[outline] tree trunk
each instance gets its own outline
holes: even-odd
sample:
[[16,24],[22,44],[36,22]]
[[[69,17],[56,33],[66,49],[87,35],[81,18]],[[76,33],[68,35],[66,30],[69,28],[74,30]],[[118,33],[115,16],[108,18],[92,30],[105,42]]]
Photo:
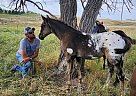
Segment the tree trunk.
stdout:
[[93,27],[97,17],[99,13],[99,11],[102,5],[102,1],[104,0],[88,0],[87,4],[82,15],[79,26],[79,30],[82,32],[89,33],[91,33]]
[[78,27],[77,26],[77,20],[76,16],[77,10],[77,4],[76,0],[60,0],[60,8],[61,16],[61,20],[70,26],[74,28]]

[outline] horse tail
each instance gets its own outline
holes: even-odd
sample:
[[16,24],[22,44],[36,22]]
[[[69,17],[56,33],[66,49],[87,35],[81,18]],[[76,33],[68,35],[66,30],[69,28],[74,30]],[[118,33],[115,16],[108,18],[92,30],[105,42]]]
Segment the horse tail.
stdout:
[[121,30],[114,30],[116,31],[111,31],[121,36],[122,37],[129,37],[125,34],[126,33]]
[[122,38],[125,40],[125,44],[124,49],[114,49],[116,54],[120,54],[125,53],[131,48],[131,44],[132,44],[130,40],[127,38]]
[[136,39],[132,39],[131,43],[136,45]]

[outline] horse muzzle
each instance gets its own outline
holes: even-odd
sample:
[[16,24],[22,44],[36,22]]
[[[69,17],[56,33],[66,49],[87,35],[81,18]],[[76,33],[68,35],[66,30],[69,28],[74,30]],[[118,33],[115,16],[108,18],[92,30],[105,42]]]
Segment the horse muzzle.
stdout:
[[44,36],[40,34],[39,33],[39,38],[40,40],[44,40]]

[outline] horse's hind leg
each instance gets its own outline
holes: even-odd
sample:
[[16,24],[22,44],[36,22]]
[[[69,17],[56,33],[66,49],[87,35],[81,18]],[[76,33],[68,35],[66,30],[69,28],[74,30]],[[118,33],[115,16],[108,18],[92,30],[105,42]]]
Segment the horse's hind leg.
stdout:
[[[81,91],[81,85],[82,79],[81,68],[82,62],[82,58],[76,58],[77,60],[77,66],[78,78],[78,91]],[[83,68],[85,67],[83,66],[82,66]]]
[[106,61],[105,63],[106,59],[106,57],[107,56],[103,55],[103,62],[104,60],[103,66],[103,70],[105,70],[105,65]]
[[119,62],[115,65],[115,71],[118,77],[121,82],[121,91],[122,89],[121,94],[123,96],[125,96],[125,83],[124,85],[125,81],[125,75],[123,73],[122,69],[123,65],[122,67],[123,63],[122,65],[123,62],[122,57]]
[[69,91],[71,90],[71,84],[72,72],[72,67],[73,61],[74,59],[70,57],[68,58],[67,59],[67,86],[66,90]]
[[85,75],[85,72],[84,67],[85,59],[81,58],[81,62],[80,60],[81,64],[80,62],[81,66],[80,68],[82,77],[86,76]]
[[[114,83],[113,84],[116,88],[117,85],[120,81],[117,74],[116,73],[116,78]],[[123,67],[123,60],[119,61],[120,64],[119,64],[122,69]]]
[[114,81],[113,86],[115,86],[116,87],[119,82],[120,82],[118,76],[116,74],[115,83]]
[[107,59],[108,67],[108,78],[107,76],[106,85],[105,83],[104,87],[108,87],[110,83],[112,76],[114,72],[114,65],[112,65]]

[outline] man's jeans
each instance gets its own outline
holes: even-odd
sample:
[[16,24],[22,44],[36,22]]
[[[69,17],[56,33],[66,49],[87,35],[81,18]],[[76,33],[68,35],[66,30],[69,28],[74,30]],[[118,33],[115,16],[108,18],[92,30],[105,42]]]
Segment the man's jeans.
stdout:
[[16,55],[17,60],[24,66],[17,65],[16,70],[21,72],[22,73],[22,77],[25,78],[26,74],[30,73],[32,69],[31,62],[30,61],[26,62],[27,63],[22,62],[22,56],[17,54]]

